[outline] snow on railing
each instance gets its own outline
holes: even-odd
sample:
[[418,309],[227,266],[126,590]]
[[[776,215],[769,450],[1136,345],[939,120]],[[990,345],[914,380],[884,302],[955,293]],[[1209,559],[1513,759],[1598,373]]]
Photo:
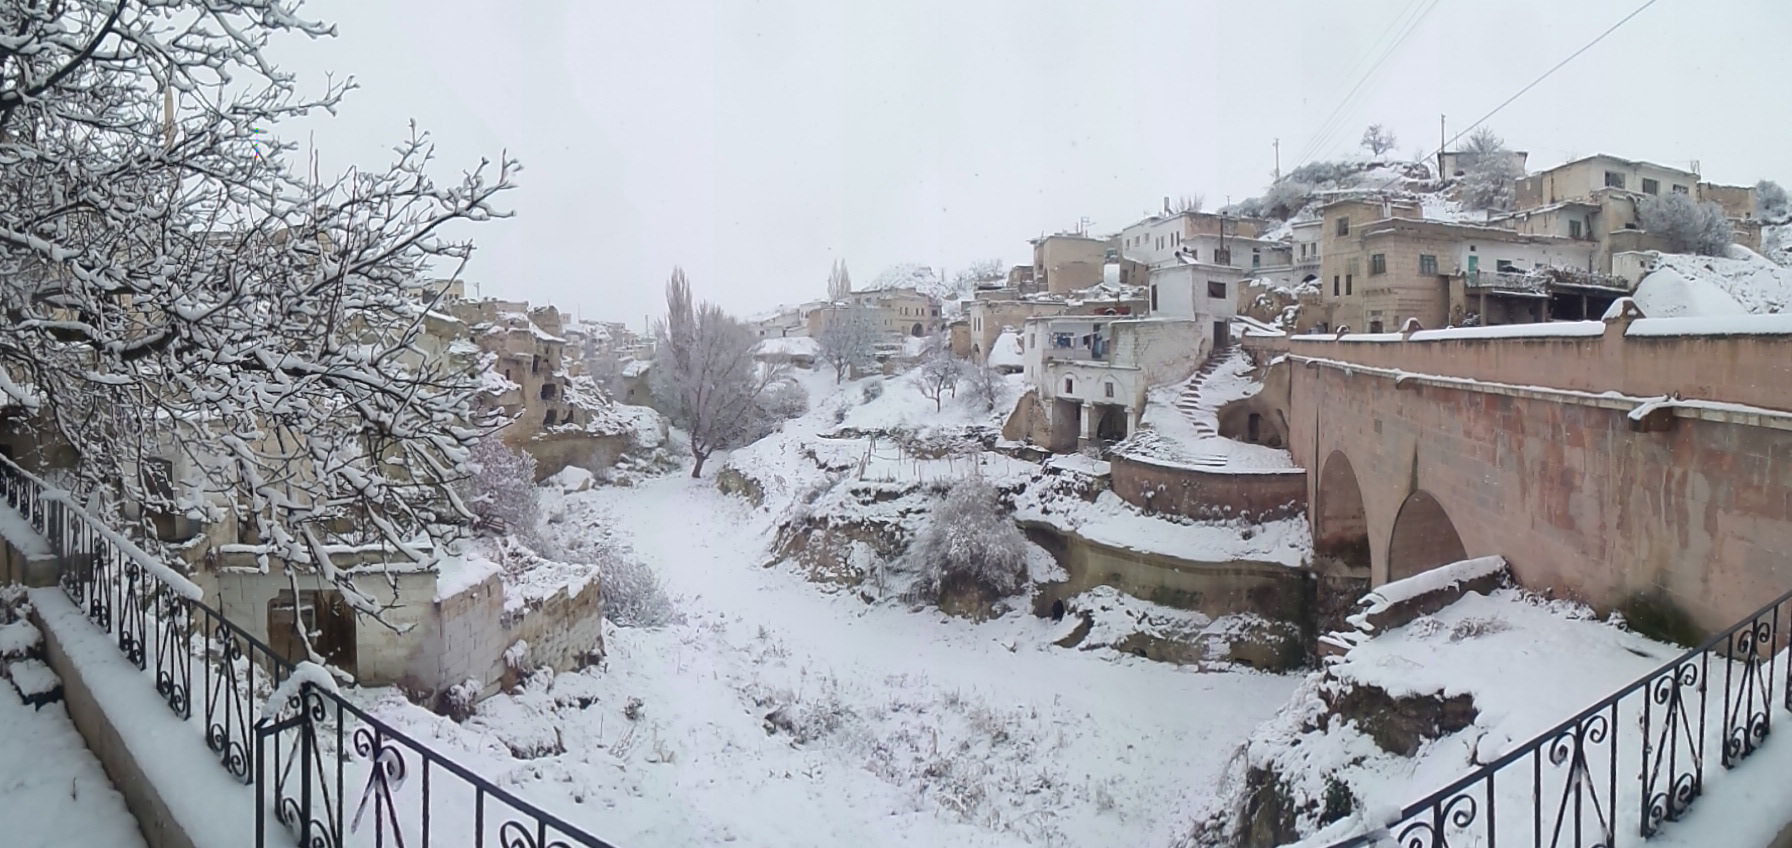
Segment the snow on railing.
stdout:
[[[81,507],[78,498],[0,457],[0,496],[37,532],[45,537],[61,563],[63,592],[145,675],[178,718],[200,725],[195,730],[233,777],[256,788],[255,835],[243,834],[243,845],[288,845],[296,835],[301,845],[412,844],[575,845],[597,848],[614,847],[525,801],[353,706],[336,691],[333,673],[313,663],[295,664],[205,602],[198,586]],[[422,781],[406,781],[407,756],[422,764]],[[351,818],[344,818],[352,782],[361,784]],[[267,812],[289,833],[269,832]]]

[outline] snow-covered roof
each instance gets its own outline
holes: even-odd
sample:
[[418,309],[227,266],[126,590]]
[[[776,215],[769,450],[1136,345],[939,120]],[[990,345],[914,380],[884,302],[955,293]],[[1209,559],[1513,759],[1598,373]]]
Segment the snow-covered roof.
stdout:
[[1012,330],[1003,330],[992,343],[985,360],[988,365],[998,367],[1024,367],[1023,353],[1019,334]]
[[803,336],[769,338],[761,341],[753,348],[753,356],[816,356],[819,352],[819,345],[815,338]]

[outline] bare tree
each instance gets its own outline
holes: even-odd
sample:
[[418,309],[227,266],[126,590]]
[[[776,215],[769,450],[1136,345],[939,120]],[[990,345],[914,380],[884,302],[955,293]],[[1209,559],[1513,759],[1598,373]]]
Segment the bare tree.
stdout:
[[963,373],[963,363],[952,355],[949,347],[942,338],[936,336],[929,339],[915,376],[916,385],[924,397],[935,401],[937,412],[943,407],[943,397],[949,393],[955,393],[957,384]]
[[828,300],[836,304],[847,300],[851,293],[851,281],[844,260],[837,260],[831,268],[827,286],[827,294]]
[[220,522],[234,514],[242,536],[255,538],[261,567],[315,575],[363,612],[377,615],[384,605],[335,569],[329,552],[339,545],[380,545],[407,560],[428,560],[430,545],[464,534],[469,511],[454,490],[479,430],[470,411],[476,384],[462,367],[430,359],[419,344],[425,323],[414,281],[449,271],[450,283],[472,245],[443,238],[456,222],[499,218],[492,199],[510,186],[516,162],[482,163],[449,185],[428,176],[435,153],[427,136],[413,130],[389,166],[320,179],[287,161],[296,146],[278,135],[282,120],[336,107],[353,82],[336,81],[310,97],[268,58],[270,42],[329,36],[330,26],[298,18],[292,3],[269,0],[61,0],[0,5],[0,276],[0,393],[33,416],[40,444],[67,444],[75,483],[95,493],[88,503],[140,503],[143,516],[183,514]]
[[712,303],[695,304],[683,270],[675,269],[666,287],[668,313],[658,330],[659,357],[650,373],[650,387],[671,421],[688,432],[694,460],[691,477],[700,477],[703,466],[714,451],[743,445],[767,433],[773,412],[768,407],[774,388],[788,381],[788,366],[757,363],[750,355],[758,340],[753,330]]
[[1370,151],[1372,155],[1378,159],[1386,153],[1396,147],[1398,142],[1394,133],[1383,125],[1378,123],[1367,126],[1359,144]]
[[971,395],[985,411],[994,411],[1000,402],[1004,380],[1002,374],[993,367],[985,365],[968,365],[965,369],[965,377],[969,384]]
[[833,308],[824,316],[825,322],[816,339],[821,360],[834,368],[838,384],[850,369],[867,367],[875,361],[875,345],[879,334],[874,320],[867,310],[851,306]]
[[1669,251],[1717,256],[1724,255],[1734,239],[1734,230],[1721,206],[1712,202],[1695,202],[1686,194],[1673,192],[1663,196],[1644,196],[1638,203],[1638,219],[1644,230],[1664,241]]
[[1495,211],[1510,210],[1514,202],[1515,181],[1524,175],[1516,157],[1506,146],[1503,140],[1489,129],[1483,127],[1470,134],[1460,153],[1464,172],[1460,185],[1460,199],[1471,208]]

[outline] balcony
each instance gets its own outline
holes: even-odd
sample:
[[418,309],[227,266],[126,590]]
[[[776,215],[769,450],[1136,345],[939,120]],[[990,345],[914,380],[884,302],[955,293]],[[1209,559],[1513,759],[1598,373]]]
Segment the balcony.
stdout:
[[1545,267],[1528,270],[1466,270],[1460,273],[1470,291],[1536,295],[1545,295],[1554,290],[1569,289],[1627,293],[1630,289],[1629,284],[1621,277],[1594,272]]

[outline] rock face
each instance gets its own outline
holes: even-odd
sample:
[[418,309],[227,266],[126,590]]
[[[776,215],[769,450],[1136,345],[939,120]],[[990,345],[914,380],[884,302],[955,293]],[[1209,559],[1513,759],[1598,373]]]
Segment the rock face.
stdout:
[[[1411,757],[1426,743],[1471,726],[1479,714],[1471,696],[1464,694],[1447,697],[1437,693],[1396,697],[1377,687],[1333,680],[1329,678],[1318,687],[1326,707],[1301,728],[1301,734],[1322,733],[1339,723],[1353,724],[1386,752]],[[1273,848],[1302,838],[1301,821],[1327,824],[1353,812],[1355,801],[1347,785],[1328,780],[1322,797],[1298,797],[1287,780],[1273,768],[1253,766],[1247,770],[1234,821],[1210,834],[1196,834],[1202,845],[1234,845],[1249,848]]]
[[[1402,756],[1413,756],[1424,743],[1464,729],[1472,725],[1478,714],[1473,698],[1465,693],[1449,697],[1436,694],[1395,698],[1378,687],[1358,684],[1340,692],[1330,705],[1332,711],[1326,718],[1354,723],[1384,750]],[[1327,723],[1322,719],[1322,729]]]

